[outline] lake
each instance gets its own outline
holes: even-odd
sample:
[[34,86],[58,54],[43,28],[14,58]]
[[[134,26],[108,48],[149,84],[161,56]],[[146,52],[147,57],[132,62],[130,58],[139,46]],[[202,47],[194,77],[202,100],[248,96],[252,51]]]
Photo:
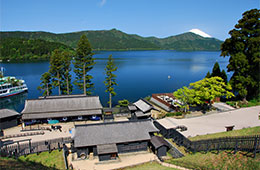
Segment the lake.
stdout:
[[[115,60],[115,64],[119,69],[115,72],[118,85],[115,89],[117,95],[113,99],[113,104],[116,104],[118,100],[126,99],[132,102],[150,95],[154,93],[159,93],[172,92],[183,86],[188,86],[189,83],[197,81],[204,78],[207,72],[212,70],[214,63],[218,61],[221,69],[226,69],[229,58],[220,57],[220,52],[208,52],[204,51],[188,52],[181,52],[169,50],[161,50],[159,51],[114,51],[98,52],[94,56],[96,59],[96,64],[90,74],[94,77],[93,81],[95,86],[94,95],[99,95],[103,106],[107,106],[108,95],[105,91],[105,87],[104,83],[105,73],[104,69],[109,55],[112,54]],[[40,78],[43,73],[48,71],[49,67],[49,62],[38,62],[36,63],[1,63],[0,66],[5,67],[5,76],[14,76],[18,78],[24,79],[29,89],[28,93],[23,94],[2,99],[0,99],[0,108],[12,108],[20,112],[24,107],[25,99],[30,99],[37,98],[41,95],[37,88],[41,82]],[[75,87],[74,88],[73,94],[83,93]],[[76,76],[72,73],[73,80]],[[229,79],[230,79],[231,74],[227,74]],[[54,94],[57,94],[57,89],[55,89]]]

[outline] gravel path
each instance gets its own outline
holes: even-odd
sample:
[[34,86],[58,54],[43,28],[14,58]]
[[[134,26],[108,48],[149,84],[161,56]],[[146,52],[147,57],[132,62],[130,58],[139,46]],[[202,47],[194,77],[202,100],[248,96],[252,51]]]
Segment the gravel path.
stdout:
[[166,128],[173,128],[177,126],[175,125],[183,125],[187,127],[189,129],[186,131],[182,132],[186,137],[191,136],[201,135],[214,133],[226,131],[225,125],[226,126],[230,126],[235,125],[234,129],[240,129],[250,127],[260,126],[259,114],[260,112],[260,106],[256,106],[254,107],[242,108],[240,109],[232,110],[225,112],[208,115],[192,118],[185,119],[165,118],[158,121],[163,124]]

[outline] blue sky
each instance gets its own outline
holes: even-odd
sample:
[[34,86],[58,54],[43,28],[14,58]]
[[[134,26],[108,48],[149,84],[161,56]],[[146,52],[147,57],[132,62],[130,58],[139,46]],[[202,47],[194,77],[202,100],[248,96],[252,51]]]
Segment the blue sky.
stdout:
[[228,33],[242,16],[242,13],[249,9],[260,8],[259,0],[171,0],[0,0],[0,31],[45,31],[57,33],[61,33],[88,30],[106,30],[115,28],[127,33],[136,34],[143,36],[148,36],[165,37],[178,34],[189,31],[190,29],[197,28],[207,33],[212,36],[222,40],[229,37]]

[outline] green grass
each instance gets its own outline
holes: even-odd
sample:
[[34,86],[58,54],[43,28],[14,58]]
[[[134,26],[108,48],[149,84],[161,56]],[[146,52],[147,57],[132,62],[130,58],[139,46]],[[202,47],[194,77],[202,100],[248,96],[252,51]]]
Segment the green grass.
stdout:
[[230,131],[228,132],[223,132],[212,134],[205,135],[201,135],[189,138],[189,139],[193,141],[198,140],[207,139],[223,137],[240,136],[256,135],[260,135],[260,126],[256,127],[248,128],[243,129]]
[[54,169],[52,170],[61,169],[65,169],[64,159],[63,158],[62,151],[55,150],[50,153],[48,152],[43,152],[38,155],[36,154],[32,154],[25,157],[26,156],[22,156],[17,159],[18,160],[11,158],[6,158],[0,157],[0,169],[13,170],[23,170],[27,169],[32,170],[36,170],[41,169],[45,170]]
[[249,107],[256,106],[260,105],[260,98],[256,99],[249,100],[247,104],[245,104],[241,101],[228,101],[225,103],[233,107],[236,107],[236,105],[240,107]]
[[121,169],[122,170],[176,170],[178,169],[166,167],[159,164],[155,162],[149,162],[151,163],[147,163],[139,165],[132,167]]
[[223,151],[218,154],[209,152],[204,154],[205,153],[199,153],[191,154],[181,158],[168,160],[165,162],[180,166],[192,169],[200,169],[202,170],[207,169],[236,170],[253,170],[260,169],[260,154],[257,154],[255,158],[248,157],[243,155],[243,153],[239,152],[235,154],[225,151]]

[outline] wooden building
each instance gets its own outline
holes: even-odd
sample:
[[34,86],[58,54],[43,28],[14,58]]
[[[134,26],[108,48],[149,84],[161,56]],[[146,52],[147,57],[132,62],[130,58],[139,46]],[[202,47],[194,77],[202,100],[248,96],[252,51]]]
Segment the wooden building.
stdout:
[[114,119],[113,111],[112,108],[104,108],[103,111],[103,116],[104,122],[109,121],[113,121]]
[[20,115],[19,113],[13,110],[7,109],[0,109],[0,130],[2,129],[6,129],[12,127],[17,126],[18,122],[18,118]]
[[170,147],[169,143],[162,138],[163,137],[157,136],[152,136],[151,141],[152,150],[153,150],[155,154],[159,157],[165,156],[167,155],[167,151],[171,148]]
[[150,103],[143,99],[139,99],[138,101],[128,106],[128,108],[131,112],[131,118],[134,119],[146,119],[150,117],[151,117],[151,110],[155,109],[154,108]]
[[176,110],[177,108],[178,110],[178,105],[175,104],[177,103],[181,104],[181,102],[176,99],[173,95],[172,93],[160,93],[158,94],[152,94],[152,96],[150,100],[153,103],[157,105],[164,110],[168,112],[172,112]]
[[96,124],[76,125],[75,130],[72,136],[74,143],[74,147],[77,153],[78,157],[85,158],[89,157],[90,154],[98,157],[100,161],[107,160],[116,159],[119,153],[131,152],[144,151],[148,149],[148,144],[154,132],[158,132],[158,130],[150,120],[144,120],[140,121],[133,121],[113,122],[109,122]]
[[38,99],[34,99],[26,100],[24,109],[22,112],[22,117],[23,121],[36,121],[45,122],[49,119],[54,119],[63,121],[74,120],[84,120],[89,119],[93,116],[102,117],[102,108],[103,108],[101,104],[98,96],[73,95],[65,95],[63,96],[56,96],[42,97]]

